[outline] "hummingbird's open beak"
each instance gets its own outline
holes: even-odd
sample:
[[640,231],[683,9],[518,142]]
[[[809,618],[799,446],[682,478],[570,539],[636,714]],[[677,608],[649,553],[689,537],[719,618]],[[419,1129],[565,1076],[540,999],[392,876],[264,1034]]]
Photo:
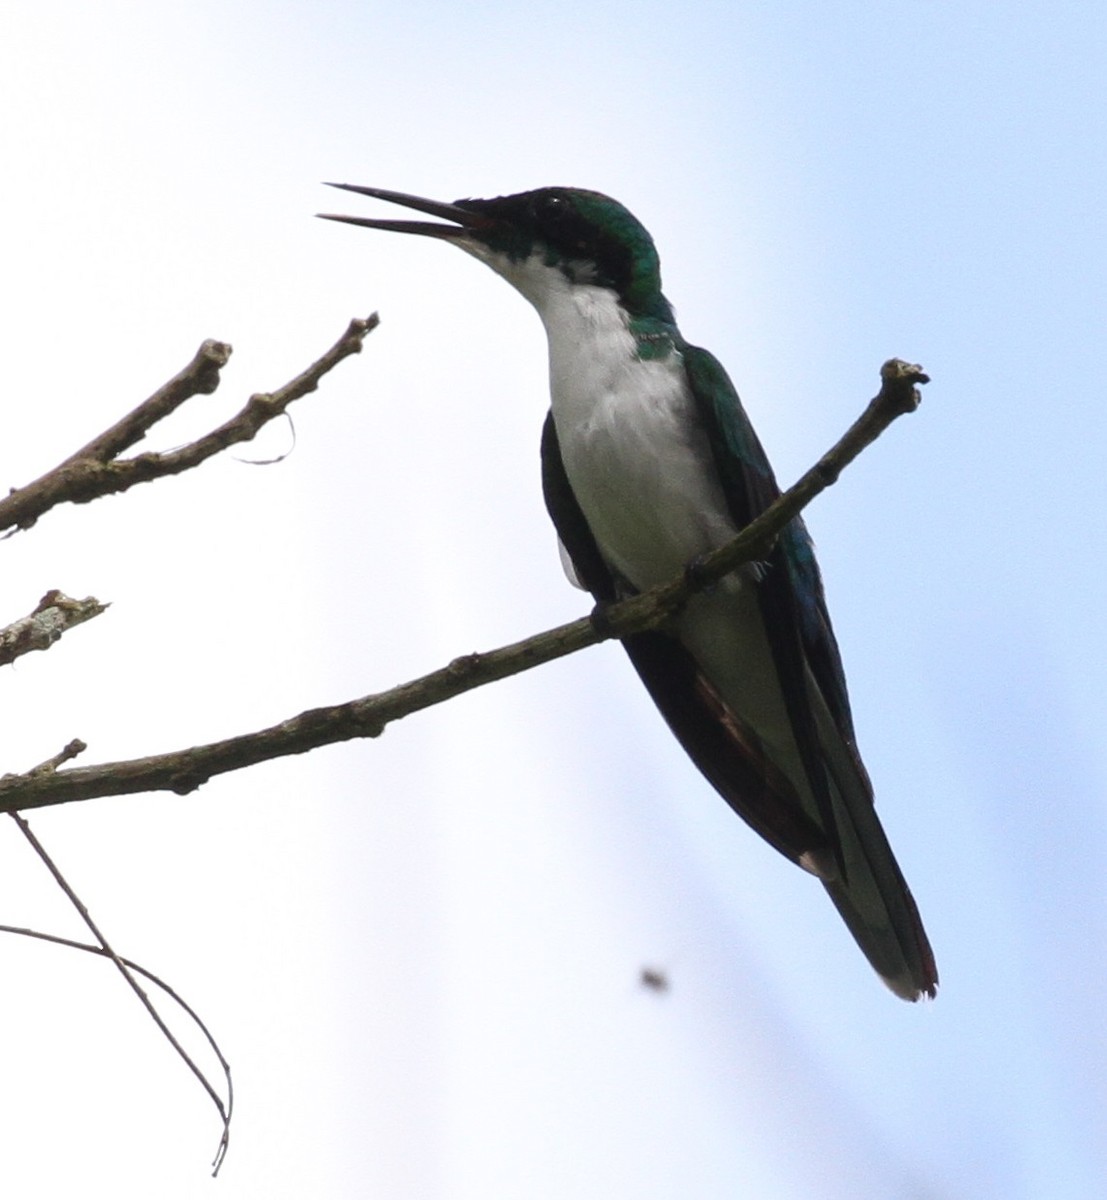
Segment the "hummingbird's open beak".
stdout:
[[321,218],[366,227],[450,239],[459,239],[464,237],[468,229],[487,228],[493,223],[486,217],[454,204],[437,201],[390,190],[340,183],[329,183],[325,185],[394,203],[455,222],[451,225],[420,221],[366,218],[326,213],[315,214]]

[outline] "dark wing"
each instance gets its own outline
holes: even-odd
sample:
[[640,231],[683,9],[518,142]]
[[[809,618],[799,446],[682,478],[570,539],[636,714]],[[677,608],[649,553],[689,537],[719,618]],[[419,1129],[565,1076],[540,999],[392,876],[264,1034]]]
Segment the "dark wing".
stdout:
[[[658,709],[693,762],[730,805],[752,828],[792,861],[818,861],[828,853],[827,837],[804,811],[793,787],[761,750],[759,740],[732,714],[693,658],[677,639],[661,631],[651,631],[624,638],[623,645]],[[578,578],[598,602],[616,600],[620,589],[603,559],[566,476],[551,414],[547,417],[542,436],[542,472],[544,499],[561,541],[574,566]]]
[[[841,916],[872,965],[898,995],[911,999],[934,994],[937,978],[933,957],[913,901],[873,808],[871,787],[856,750],[843,672],[809,536],[799,519],[786,530],[771,555],[759,589],[764,620],[819,819],[806,812],[792,784],[761,750],[759,739],[731,711],[680,641],[661,631],[646,632],[623,640],[630,658],[666,722],[696,766],[743,819],[786,857],[819,873]],[[779,494],[767,458],[722,367],[706,351],[684,347],[688,378],[703,422],[717,448],[717,467],[736,525],[745,525]],[[578,577],[598,601],[616,600],[621,591],[600,553],[566,476],[551,415],[546,421],[542,441],[543,488],[548,509]]]
[[[857,750],[841,658],[831,624],[811,540],[799,517],[785,529],[774,548],[758,588],[762,617],[782,685],[791,724],[820,820],[839,867],[837,876],[823,881],[837,908],[871,963],[899,995],[911,999],[936,993],[937,977],[933,956],[914,902],[874,810],[871,785]],[[683,349],[688,380],[715,455],[716,467],[735,523],[742,528],[780,494],[767,459],[724,368],[707,352],[687,345]]]
[[[809,666],[839,728],[852,744],[852,723],[839,651],[829,621],[813,547],[801,518],[791,523],[771,550],[758,590],[763,623],[803,764],[820,819],[840,870],[843,866],[841,847],[837,839],[832,800],[825,771],[821,768],[816,714],[812,710],[807,682]],[[743,528],[779,496],[779,489],[765,452],[723,367],[710,353],[695,347],[683,348],[687,375],[700,419],[707,432],[730,513],[738,528]],[[858,757],[856,767],[865,774]]]

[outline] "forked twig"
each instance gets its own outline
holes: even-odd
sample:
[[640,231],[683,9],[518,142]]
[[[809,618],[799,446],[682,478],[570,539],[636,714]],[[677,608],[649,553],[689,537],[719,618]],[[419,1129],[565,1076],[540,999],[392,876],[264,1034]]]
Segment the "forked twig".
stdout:
[[307,369],[273,392],[253,394],[237,414],[209,433],[177,449],[161,453],[150,452],[123,459],[118,456],[141,440],[152,427],[193,396],[214,392],[233,349],[228,344],[210,340],[204,342],[189,365],[125,417],[35,481],[0,498],[0,532],[30,528],[45,512],[64,502],[85,503],[106,495],[125,491],[137,484],[177,474],[196,466],[231,445],[252,439],[265,424],[283,413],[292,402],[315,390],[321,378],[342,360],[360,351],[366,336],[380,323],[376,313],[364,319],[353,319],[338,341]]
[[[220,1114],[223,1126],[218,1148],[212,1164],[214,1176],[218,1174],[229,1145],[229,1129],[233,1106],[233,1090],[229,1065],[209,1031],[190,1006],[167,985],[146,969],[118,955],[110,945],[82,902],[20,813],[10,812],[11,817],[98,942],[98,946],[84,944],[53,935],[7,926],[0,926],[1,930],[66,945],[110,958],[161,1032],[202,1085]],[[147,978],[168,994],[187,1012],[203,1033],[223,1068],[227,1084],[227,1100],[225,1104],[210,1082],[170,1029],[137,979],[136,973]],[[72,743],[55,758],[59,762],[72,755],[69,751],[81,743]],[[41,771],[47,769],[54,760],[35,769]]]

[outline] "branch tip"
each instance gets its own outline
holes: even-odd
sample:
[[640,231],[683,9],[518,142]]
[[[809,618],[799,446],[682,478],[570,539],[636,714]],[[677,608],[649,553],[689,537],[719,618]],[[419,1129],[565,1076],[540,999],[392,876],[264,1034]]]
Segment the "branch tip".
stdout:
[[887,405],[896,411],[904,414],[916,411],[921,403],[921,395],[918,390],[918,386],[930,382],[930,378],[918,364],[909,363],[901,359],[890,359],[883,364],[880,371],[881,389],[877,399],[879,403]]
[[77,600],[56,589],[52,589],[43,596],[30,614],[13,622],[0,630],[0,665],[7,665],[26,653],[37,650],[47,650],[57,642],[67,630],[102,614],[109,606],[93,597]]
[[226,365],[234,349],[230,344],[207,338],[201,346],[193,362],[186,371],[195,369],[195,394],[210,394],[217,390],[221,379],[220,372]]

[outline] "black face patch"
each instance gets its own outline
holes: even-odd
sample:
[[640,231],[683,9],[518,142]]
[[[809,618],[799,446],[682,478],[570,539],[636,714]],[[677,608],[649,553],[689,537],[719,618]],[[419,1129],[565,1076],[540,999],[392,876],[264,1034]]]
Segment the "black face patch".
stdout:
[[492,249],[518,262],[540,252],[550,266],[560,266],[574,282],[592,282],[613,289],[631,312],[660,317],[660,273],[657,253],[649,233],[623,205],[597,192],[568,188],[548,188],[486,200],[460,200],[457,205],[493,219],[494,227],[481,231],[481,238]]

